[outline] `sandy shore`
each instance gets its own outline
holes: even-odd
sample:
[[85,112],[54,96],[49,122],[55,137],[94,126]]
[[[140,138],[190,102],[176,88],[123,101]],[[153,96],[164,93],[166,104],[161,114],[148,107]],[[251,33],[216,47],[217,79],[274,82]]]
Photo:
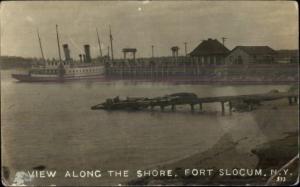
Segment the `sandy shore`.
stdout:
[[[279,169],[290,160],[298,154],[298,104],[289,105],[287,99],[265,102],[258,108],[250,113],[256,122],[256,129],[255,133],[242,127],[236,128],[229,131],[213,146],[204,152],[197,153],[187,158],[168,164],[156,167],[160,169],[171,169],[175,173],[174,177],[147,177],[141,178],[131,181],[126,184],[133,185],[209,185],[207,184],[240,185],[252,184],[259,185],[264,185],[272,174],[270,174],[271,169]],[[261,169],[267,175],[259,176],[220,176],[220,169],[226,169],[231,170],[235,168],[238,169]],[[298,161],[288,167],[289,171],[289,175],[285,177],[285,181],[275,181],[272,185],[293,184],[297,181],[298,171],[297,172]],[[193,168],[202,169],[212,169],[217,172],[209,176],[187,176],[184,170]],[[241,117],[241,126],[244,120]]]

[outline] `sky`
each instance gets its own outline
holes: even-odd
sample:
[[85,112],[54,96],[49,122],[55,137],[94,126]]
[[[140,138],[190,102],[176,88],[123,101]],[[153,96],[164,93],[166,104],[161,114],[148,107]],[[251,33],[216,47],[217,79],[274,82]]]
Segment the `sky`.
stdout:
[[154,45],[154,56],[171,56],[171,46],[180,46],[179,55],[184,55],[184,42],[187,42],[188,53],[192,51],[202,40],[210,38],[222,41],[222,37],[228,38],[225,42],[226,48],[231,49],[238,45],[247,46],[267,45],[275,49],[298,49],[298,7],[296,2],[290,1],[204,1],[102,1],[48,1],[22,1],[8,2],[1,2],[0,12],[1,28],[1,55],[31,57],[41,57],[37,34],[37,28],[40,34],[44,53],[46,58],[58,58],[58,54],[55,25],[58,24],[60,40],[61,44],[68,43],[72,58],[78,59],[78,54],[83,52],[83,45],[88,43],[91,47],[91,53],[92,57],[100,56],[97,40],[96,28],[98,29],[103,53],[107,55],[107,47],[109,43],[109,25],[111,26],[113,38],[114,54],[115,58],[123,58],[121,50],[126,47],[137,48],[137,57],[151,57],[151,46]]

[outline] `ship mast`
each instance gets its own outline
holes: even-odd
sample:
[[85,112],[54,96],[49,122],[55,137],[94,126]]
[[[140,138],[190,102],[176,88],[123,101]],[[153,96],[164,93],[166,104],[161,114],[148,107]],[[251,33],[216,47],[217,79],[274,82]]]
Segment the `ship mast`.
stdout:
[[107,49],[107,54],[109,60],[110,58],[110,46],[108,44]]
[[102,53],[101,44],[98,32],[98,29],[96,28],[97,35],[98,43],[99,47],[100,57],[102,57]]
[[114,60],[113,49],[113,43],[112,42],[113,38],[111,32],[111,28],[109,24],[110,37],[111,49],[111,56],[112,60]]
[[39,31],[37,28],[37,34],[39,42],[40,49],[43,61],[45,62],[44,53],[43,52],[42,45],[39,33]]
[[62,60],[61,57],[60,45],[59,38],[58,30],[58,26],[56,23],[56,29],[57,39],[58,49],[60,64]]

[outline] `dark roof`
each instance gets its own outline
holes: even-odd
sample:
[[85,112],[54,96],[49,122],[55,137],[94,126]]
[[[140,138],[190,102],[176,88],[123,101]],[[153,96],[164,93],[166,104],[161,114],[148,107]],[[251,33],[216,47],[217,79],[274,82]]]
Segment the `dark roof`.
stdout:
[[211,55],[225,55],[230,51],[227,48],[216,39],[209,39],[201,42],[190,54],[190,56],[194,56]]
[[268,46],[237,46],[231,51],[234,51],[236,49],[240,49],[244,51],[250,55],[261,55],[276,54],[276,51],[271,48]]
[[171,50],[179,50],[179,47],[178,46],[175,46],[171,47]]
[[121,51],[126,52],[136,52],[138,50],[135,48],[123,48],[123,50]]

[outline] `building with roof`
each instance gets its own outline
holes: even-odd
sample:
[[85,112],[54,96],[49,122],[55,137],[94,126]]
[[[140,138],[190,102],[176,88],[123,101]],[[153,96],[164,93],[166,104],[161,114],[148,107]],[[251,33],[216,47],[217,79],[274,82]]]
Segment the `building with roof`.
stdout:
[[277,53],[276,58],[276,62],[281,63],[299,63],[299,50],[278,50],[276,51]]
[[224,64],[225,62],[225,58],[230,51],[221,43],[216,39],[213,39],[209,38],[208,40],[204,40],[188,55],[199,59],[198,61],[202,64]]
[[226,58],[226,64],[260,64],[273,63],[275,62],[276,54],[277,54],[275,50],[274,50],[268,46],[237,46],[230,52]]

